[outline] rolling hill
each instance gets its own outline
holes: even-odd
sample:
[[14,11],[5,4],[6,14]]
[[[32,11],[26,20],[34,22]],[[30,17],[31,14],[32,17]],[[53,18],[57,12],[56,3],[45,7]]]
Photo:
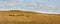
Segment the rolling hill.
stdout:
[[0,24],[60,24],[60,14],[45,14],[33,12],[27,11],[22,11],[16,10],[13,10],[9,11],[0,11]]

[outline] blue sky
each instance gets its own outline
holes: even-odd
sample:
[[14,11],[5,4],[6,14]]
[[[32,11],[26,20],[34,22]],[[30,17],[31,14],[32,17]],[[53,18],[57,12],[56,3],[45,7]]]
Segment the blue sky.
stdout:
[[[60,10],[60,0],[0,0],[0,10],[26,10],[27,11],[28,10],[28,11],[42,12],[42,13],[60,13],[59,9]],[[37,4],[36,3],[40,3],[39,5],[41,6],[37,7]],[[28,8],[27,6],[29,6]],[[34,6],[31,6],[34,5]],[[42,4],[41,3],[42,3]],[[41,5],[42,5],[42,6]]]

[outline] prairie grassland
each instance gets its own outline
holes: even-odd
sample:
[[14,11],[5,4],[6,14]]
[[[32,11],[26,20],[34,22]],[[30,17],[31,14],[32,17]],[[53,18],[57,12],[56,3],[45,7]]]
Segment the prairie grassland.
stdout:
[[60,14],[45,14],[33,12],[29,12],[21,11],[0,11],[0,24],[60,24]]

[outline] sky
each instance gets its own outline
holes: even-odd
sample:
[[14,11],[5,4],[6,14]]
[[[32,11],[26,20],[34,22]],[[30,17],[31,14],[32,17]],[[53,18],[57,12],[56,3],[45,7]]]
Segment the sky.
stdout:
[[60,4],[60,0],[0,0],[0,11],[9,10],[21,10],[28,11],[32,11],[40,13],[44,13],[55,14],[60,14],[60,6],[59,8]]

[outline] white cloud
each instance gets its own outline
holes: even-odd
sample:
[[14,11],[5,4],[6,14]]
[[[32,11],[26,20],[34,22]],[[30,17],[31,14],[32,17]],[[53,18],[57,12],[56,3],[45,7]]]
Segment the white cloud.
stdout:
[[36,4],[26,5],[26,7],[31,7],[35,6],[36,7],[47,8],[53,8],[46,5],[45,6],[43,2],[42,4],[40,3],[38,4]]
[[[28,9],[33,9],[33,11],[38,12],[38,13],[47,13],[47,14],[52,14],[53,13],[53,14],[59,14],[60,13],[59,11],[59,8],[55,6],[49,6],[49,5],[48,6],[47,5],[43,5],[43,4],[31,4],[31,5],[27,5],[26,8],[28,8]],[[34,10],[34,9],[36,9]],[[34,8],[33,7],[34,7]],[[35,8],[36,7],[36,8]],[[59,12],[59,13],[58,12]]]

